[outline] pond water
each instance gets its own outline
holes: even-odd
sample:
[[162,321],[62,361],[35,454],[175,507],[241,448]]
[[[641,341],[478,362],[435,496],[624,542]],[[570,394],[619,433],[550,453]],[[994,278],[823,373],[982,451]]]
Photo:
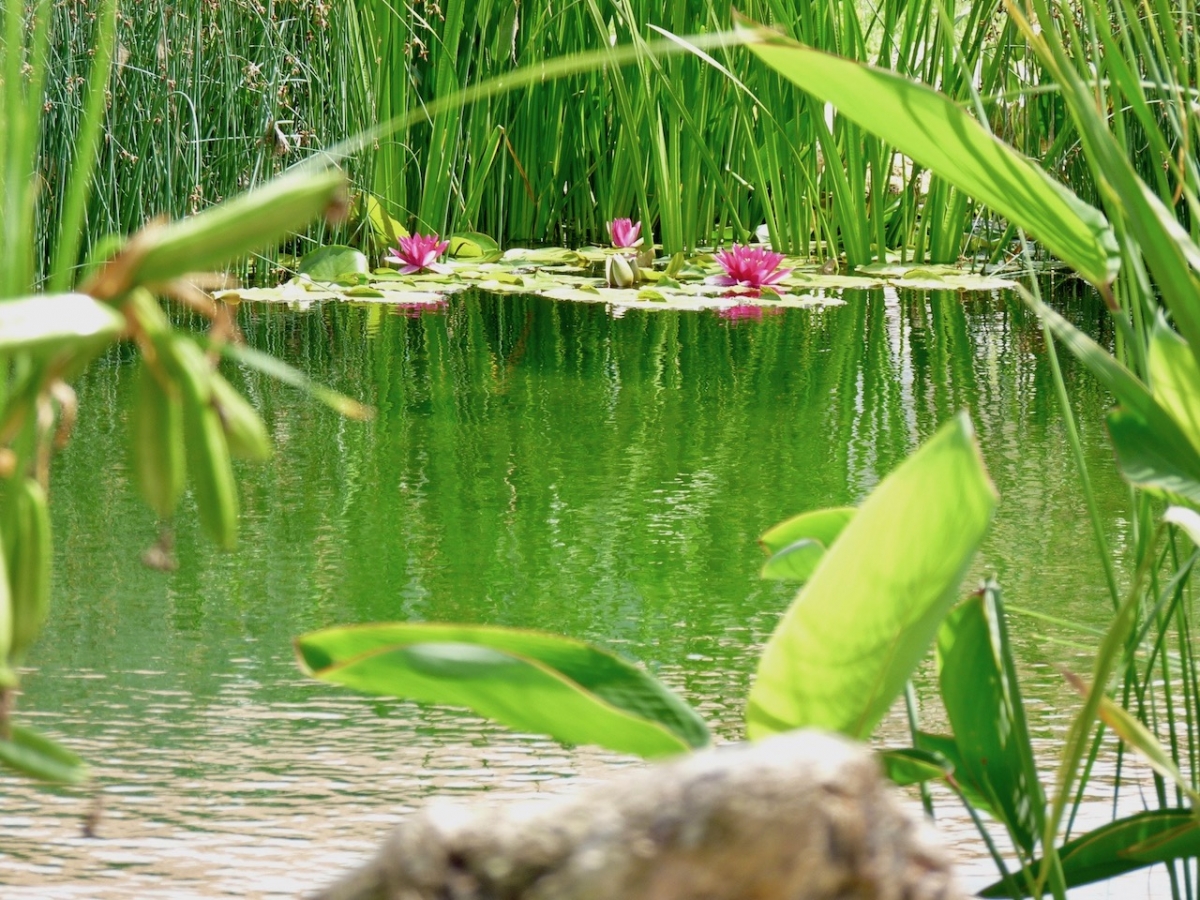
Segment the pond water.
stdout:
[[[507,732],[461,713],[371,698],[306,681],[294,666],[289,639],[303,631],[332,624],[397,619],[496,623],[562,632],[600,643],[648,664],[736,740],[754,657],[794,590],[758,580],[757,534],[796,511],[855,502],[956,409],[970,409],[1002,504],[975,573],[996,573],[1010,603],[1081,624],[1104,625],[1109,608],[1036,323],[1011,296],[878,291],[845,294],[845,306],[730,322],[713,313],[631,312],[613,319],[604,308],[518,296],[460,295],[439,313],[326,304],[301,311],[244,304],[239,317],[249,341],[379,409],[372,424],[344,421],[306,397],[252,375],[244,380],[271,427],[280,451],[269,465],[245,468],[241,549],[222,555],[203,541],[187,507],[176,534],[179,569],[169,575],[143,568],[138,556],[156,537],[156,525],[130,488],[123,447],[124,413],[132,386],[130,357],[113,354],[80,382],[81,425],[55,468],[56,607],[21,700],[24,715],[94,763],[103,811],[93,839],[80,826],[95,800],[86,791],[39,791],[11,778],[0,782],[0,877],[6,898],[293,897],[358,861],[405,812],[432,794],[553,792],[637,761]],[[1078,634],[1018,615],[1012,625],[1043,765],[1075,704],[1054,668],[1080,651]],[[1063,362],[1101,504],[1119,547],[1126,501],[1102,432],[1103,393],[1066,358]],[[964,820],[943,797],[938,808],[975,888],[992,877]],[[1067,291],[1058,305],[1092,334],[1103,326],[1097,304]],[[935,693],[927,672],[917,685],[924,717],[937,724]],[[1098,822],[1108,812],[1097,783]]]

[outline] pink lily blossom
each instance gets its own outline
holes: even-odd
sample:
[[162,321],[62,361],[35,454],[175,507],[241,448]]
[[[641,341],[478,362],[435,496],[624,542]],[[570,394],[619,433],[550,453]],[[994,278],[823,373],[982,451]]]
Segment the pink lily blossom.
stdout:
[[439,256],[446,251],[449,245],[449,241],[439,241],[438,234],[424,235],[415,233],[410,236],[399,238],[399,246],[390,251],[386,261],[401,264],[400,273],[405,275],[428,271],[446,275],[452,271],[451,267],[436,262]]
[[609,227],[612,243],[615,248],[622,249],[639,247],[644,243],[641,235],[642,223],[633,224],[629,218],[621,218],[612,220]]
[[726,275],[711,277],[710,282],[721,285],[747,287],[755,290],[775,285],[791,272],[791,269],[778,269],[785,256],[759,247],[752,247],[734,244],[731,249],[718,252],[715,258]]

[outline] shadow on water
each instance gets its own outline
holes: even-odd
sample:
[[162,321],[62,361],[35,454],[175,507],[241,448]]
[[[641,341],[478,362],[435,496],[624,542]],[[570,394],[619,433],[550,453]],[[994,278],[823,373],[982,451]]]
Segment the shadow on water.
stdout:
[[[407,806],[434,792],[553,790],[631,761],[502,731],[465,715],[358,696],[303,681],[290,660],[290,637],[327,624],[397,619],[487,622],[558,631],[602,643],[650,665],[735,738],[756,652],[793,592],[758,580],[757,534],[793,512],[855,501],[960,407],[970,409],[1003,503],[975,574],[997,573],[1010,601],[1077,622],[1103,624],[1108,609],[1036,322],[1009,296],[876,292],[846,293],[844,306],[730,323],[713,314],[631,313],[614,320],[603,308],[527,297],[462,295],[437,314],[373,307],[242,307],[239,318],[249,341],[379,409],[371,424],[347,422],[287,388],[245,373],[244,385],[263,410],[280,450],[271,464],[245,469],[242,549],[226,556],[204,544],[186,507],[177,526],[178,572],[164,575],[141,568],[137,558],[157,529],[129,488],[122,440],[133,367],[125,356],[111,355],[78,385],[83,417],[52,483],[58,556],[56,609],[22,702],[41,726],[67,740],[96,764],[108,812],[97,842],[77,837],[87,798],[4,782],[0,861],[30,897],[291,895],[355,860]],[[1018,619],[1013,628],[1041,740],[1062,733],[1060,706],[1072,703],[1050,665],[1070,656],[1041,623]],[[1063,362],[1101,502],[1119,544],[1125,500],[1100,428],[1107,397],[1068,359]],[[1094,334],[1103,318],[1091,298],[1063,296],[1064,312]],[[935,721],[934,690],[925,677],[919,695]]]

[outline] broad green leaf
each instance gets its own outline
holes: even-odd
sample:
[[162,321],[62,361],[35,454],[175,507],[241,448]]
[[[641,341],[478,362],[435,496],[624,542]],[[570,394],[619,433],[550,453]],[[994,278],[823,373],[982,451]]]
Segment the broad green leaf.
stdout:
[[857,511],[855,507],[839,507],[819,510],[803,513],[786,520],[770,529],[762,535],[759,541],[768,552],[774,554],[802,539],[810,539],[818,542],[828,549]]
[[89,778],[88,768],[78,756],[55,742],[30,729],[10,724],[10,740],[0,740],[0,763],[26,776],[47,782],[65,784],[79,784]]
[[1157,493],[1184,498],[1195,504],[1200,504],[1200,457],[1180,433],[1178,440],[1171,440],[1172,434],[1165,438],[1161,431],[1152,427],[1137,413],[1119,408],[1107,414],[1107,423],[1110,436],[1122,475],[1132,484]]
[[[1067,842],[1058,849],[1066,888],[1071,888],[1109,879],[1153,864],[1200,856],[1200,821],[1190,809],[1145,811],[1110,823]],[[1038,859],[1023,871],[1015,874],[1012,882],[1023,889],[1035,880],[1042,864]],[[979,893],[986,898],[1006,898],[1011,896],[1004,881],[990,885]]]
[[1160,314],[1152,331],[1149,349],[1149,378],[1153,396],[1171,415],[1195,448],[1200,448],[1200,367],[1186,342],[1172,330]]
[[941,620],[955,600],[959,587],[993,514],[997,498],[980,457],[969,418],[963,412],[944,426],[874,490],[826,553],[813,576],[784,615],[764,650],[749,700],[746,725],[751,739],[802,727],[826,728],[860,740],[869,737],[929,648]]
[[77,347],[81,344],[99,346],[116,338],[125,327],[124,318],[111,306],[83,294],[47,294],[0,302],[0,353],[26,351],[37,354],[65,348]]
[[351,247],[338,245],[330,245],[322,247],[307,254],[300,260],[297,269],[300,274],[308,275],[314,281],[332,282],[351,276],[370,273],[367,257],[361,252]]
[[1030,853],[1043,830],[1045,800],[1038,777],[997,586],[989,584],[984,590],[949,612],[938,633],[939,686],[958,752],[956,779],[989,799],[992,810],[1000,816],[1016,843]]
[[315,678],[372,693],[468,708],[511,727],[549,735],[568,744],[592,744],[647,757],[665,756],[709,744],[708,727],[692,708],[644,670],[604,650],[565,637],[497,627],[426,624],[388,623],[368,626],[333,628],[302,636],[295,641],[302,667]]
[[759,576],[764,579],[805,583],[815,570],[825,552],[825,546],[817,540],[801,539],[772,555],[763,566]]
[[447,255],[450,259],[465,260],[480,263],[489,263],[500,259],[503,253],[496,241],[486,235],[473,232],[462,232],[451,235],[448,239],[449,244]]
[[886,777],[896,785],[902,787],[927,781],[944,779],[953,774],[954,768],[950,762],[938,754],[911,748],[880,750],[876,755],[883,768]]
[[1039,316],[1055,337],[1093,373],[1105,388],[1112,392],[1125,409],[1110,414],[1108,422],[1119,464],[1125,477],[1138,486],[1163,491],[1192,499],[1200,495],[1200,453],[1171,413],[1166,410],[1144,384],[1101,346],[1077,329],[1045,304],[1022,290],[1024,300]]
[[1095,285],[1111,283],[1119,268],[1119,255],[1115,237],[1103,214],[1051,178],[1041,167],[999,140],[947,96],[902,75],[809,48],[776,33],[761,28],[758,42],[747,44],[750,51],[804,91],[837,108],[838,113],[891,144],[907,156],[1024,229]]

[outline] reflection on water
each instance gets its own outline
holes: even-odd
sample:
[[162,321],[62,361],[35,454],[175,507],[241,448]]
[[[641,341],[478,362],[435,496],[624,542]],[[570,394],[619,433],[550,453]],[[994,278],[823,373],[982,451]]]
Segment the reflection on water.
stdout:
[[[460,296],[435,314],[372,307],[244,308],[240,317],[249,340],[379,409],[373,424],[347,423],[305,398],[251,374],[244,378],[281,448],[271,464],[245,469],[243,540],[237,554],[217,554],[199,538],[190,512],[178,524],[179,571],[166,575],[141,568],[138,553],[155,539],[155,524],[130,491],[122,446],[130,359],[113,354],[78,386],[84,416],[52,483],[58,558],[55,614],[21,701],[30,717],[95,763],[104,809],[96,840],[80,837],[90,799],[79,791],[37,792],[8,779],[0,812],[0,877],[10,898],[292,896],[356,861],[403,812],[428,795],[452,792],[552,793],[634,761],[505,732],[468,716],[357,695],[305,681],[294,668],[288,641],[301,631],[330,624],[390,619],[457,620],[542,628],[593,640],[644,661],[735,739],[755,653],[790,597],[789,589],[757,581],[757,534],[796,511],[855,501],[958,408],[970,408],[1003,503],[975,574],[997,573],[1009,601],[1077,622],[1103,624],[1108,606],[1057,411],[1041,334],[1018,303],[997,295],[847,293],[844,307],[738,321],[710,314],[631,313],[614,320],[601,308],[532,298]],[[1076,653],[1043,623],[1017,618],[1013,628],[1044,760],[1072,705],[1053,668]],[[1064,358],[1100,502],[1119,544],[1124,497],[1100,429],[1105,396]],[[1066,313],[1094,333],[1102,317],[1090,301],[1065,299]],[[928,676],[918,686],[924,714],[937,724],[934,690]],[[946,806],[948,834],[968,840],[965,821]],[[970,862],[972,884],[991,876],[989,862]]]

